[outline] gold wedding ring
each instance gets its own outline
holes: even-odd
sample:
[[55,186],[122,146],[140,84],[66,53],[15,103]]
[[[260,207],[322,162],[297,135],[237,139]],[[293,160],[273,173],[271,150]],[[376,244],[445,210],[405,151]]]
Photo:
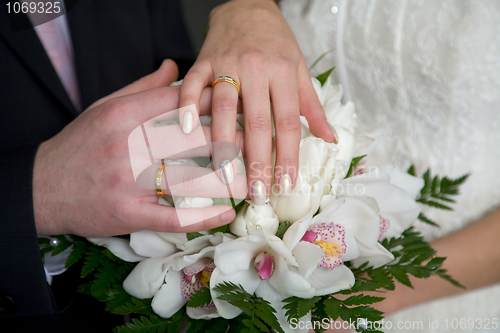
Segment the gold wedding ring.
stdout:
[[231,84],[237,89],[238,93],[239,96],[240,92],[240,86],[236,80],[229,76],[220,76],[213,82],[212,87],[212,92],[213,90],[215,85],[220,82],[227,82]]
[[155,183],[156,187],[156,191],[158,195],[158,196],[163,197],[167,195],[163,193],[162,187],[161,185],[164,171],[165,165],[165,164],[162,159],[162,162],[158,169],[157,170],[156,175],[156,179]]

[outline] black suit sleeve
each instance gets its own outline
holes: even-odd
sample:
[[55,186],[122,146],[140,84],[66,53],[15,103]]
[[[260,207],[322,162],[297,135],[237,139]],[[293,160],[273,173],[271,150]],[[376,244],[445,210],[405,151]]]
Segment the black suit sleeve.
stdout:
[[[51,292],[57,284],[56,280],[51,288],[46,282],[38,244],[33,212],[32,181],[34,160],[39,144],[51,138],[75,118],[75,114],[64,101],[64,90],[55,73],[34,32],[21,32],[13,34],[4,17],[0,17],[0,280],[0,322],[4,323],[8,318],[17,320],[18,327],[33,321],[36,331],[65,332],[79,332],[75,319],[79,314],[66,321],[74,326],[69,330],[53,328],[48,323],[61,321],[55,317],[61,317],[59,299]],[[163,59],[171,58],[179,62],[181,74],[186,72],[194,58],[183,23],[178,0],[130,0],[124,1],[80,0],[68,14],[68,21],[75,53],[74,61],[79,82],[82,101],[86,106],[116,90],[157,69]],[[79,307],[77,303],[71,306],[86,312],[79,317],[89,324],[97,325],[97,320],[84,320],[93,306]],[[15,304],[13,309],[10,302],[12,298]],[[68,272],[60,276],[67,279]]]
[[[50,315],[55,311],[49,286],[45,280],[45,275],[38,245],[33,213],[32,187],[33,164],[38,145],[28,145],[19,148],[0,151],[0,212],[1,219],[0,226],[0,270],[0,292],[4,305],[4,316]],[[14,304],[10,304],[9,298],[13,300]]]

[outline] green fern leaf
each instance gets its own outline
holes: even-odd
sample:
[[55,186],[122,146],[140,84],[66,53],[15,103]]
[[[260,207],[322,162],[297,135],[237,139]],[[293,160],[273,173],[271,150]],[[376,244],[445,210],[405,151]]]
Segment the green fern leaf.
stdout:
[[212,300],[210,289],[206,287],[202,287],[201,289],[196,291],[191,297],[187,303],[188,307],[202,307],[209,304]]

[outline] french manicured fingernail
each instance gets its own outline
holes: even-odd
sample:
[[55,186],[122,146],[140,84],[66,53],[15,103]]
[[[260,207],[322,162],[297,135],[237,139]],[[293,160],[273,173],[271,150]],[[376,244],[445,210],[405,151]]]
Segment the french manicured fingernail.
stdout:
[[231,184],[234,178],[234,170],[230,160],[225,160],[221,163],[220,168],[222,179],[225,184]]
[[189,134],[192,130],[193,126],[193,116],[191,112],[186,112],[183,117],[182,129],[185,134]]
[[283,195],[288,196],[290,193],[292,189],[292,181],[290,175],[286,174],[280,178],[280,194]]
[[232,222],[233,218],[234,220],[234,215],[232,211],[233,210],[228,210],[221,214],[221,220],[224,222]]
[[338,136],[337,132],[333,126],[329,123],[328,124],[330,127],[334,137],[334,142],[332,143],[337,144],[338,144]]
[[266,189],[264,183],[261,181],[257,181],[253,183],[252,190],[253,199],[256,204],[262,204],[265,202],[266,198]]

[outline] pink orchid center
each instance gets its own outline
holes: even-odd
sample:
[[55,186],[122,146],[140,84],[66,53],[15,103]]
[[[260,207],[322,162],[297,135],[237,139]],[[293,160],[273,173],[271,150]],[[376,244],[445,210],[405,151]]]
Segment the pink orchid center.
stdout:
[[301,240],[301,241],[305,241],[308,242],[313,243],[315,242],[317,238],[317,234],[315,232],[311,231],[307,230],[304,235]]
[[258,275],[261,280],[265,280],[269,279],[272,275],[274,271],[274,258],[269,254],[265,252],[260,252],[255,258],[255,262],[254,260],[255,265]]
[[378,238],[379,242],[381,242],[386,238],[384,234],[389,228],[391,224],[390,225],[390,220],[386,219],[379,215],[380,219],[379,240]]
[[323,257],[319,264],[319,267],[325,267],[331,270],[343,264],[342,256],[345,254],[347,247],[345,240],[345,228],[340,225],[332,223],[322,223],[311,226],[306,232],[301,240],[309,242],[314,244],[320,246],[324,253]]
[[[181,279],[181,294],[185,300],[189,300],[195,292],[203,287],[209,287],[211,275],[216,266],[211,259],[207,258],[203,258],[201,261],[189,266],[185,267],[183,270],[183,276]],[[215,306],[213,302],[200,308],[205,309],[214,308]],[[210,259],[208,260],[202,260],[204,259]]]

